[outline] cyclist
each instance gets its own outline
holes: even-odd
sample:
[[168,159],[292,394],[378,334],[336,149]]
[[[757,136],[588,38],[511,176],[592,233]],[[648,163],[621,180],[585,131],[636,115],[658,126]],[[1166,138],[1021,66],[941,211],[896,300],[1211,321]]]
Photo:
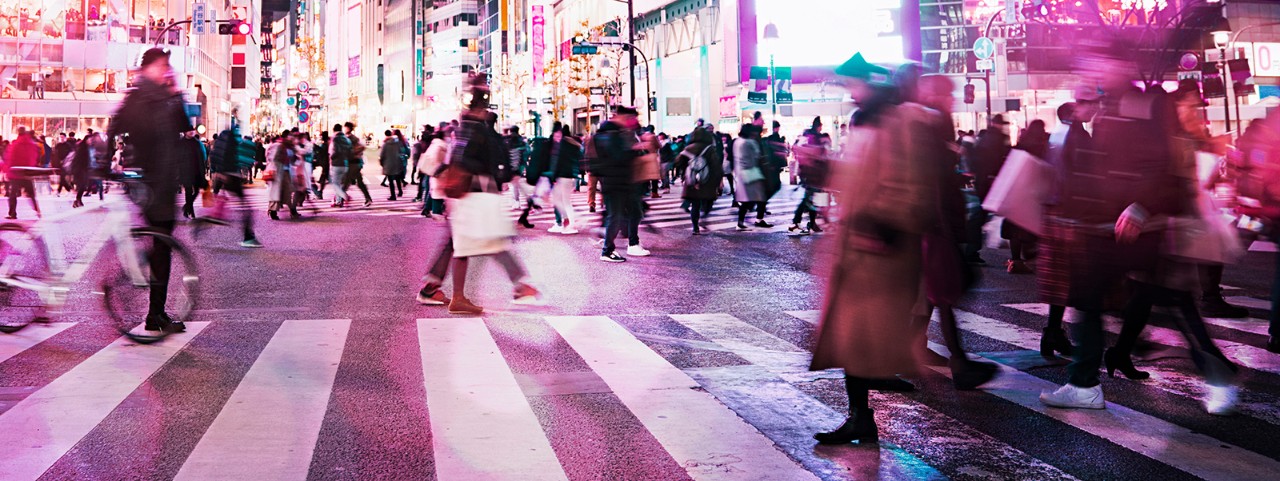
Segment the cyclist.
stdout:
[[[132,157],[127,167],[140,169],[143,175],[142,184],[150,194],[142,201],[141,210],[149,229],[170,236],[176,223],[176,198],[180,185],[195,183],[194,179],[181,179],[179,174],[191,175],[199,170],[183,164],[194,162],[188,149],[183,149],[182,139],[194,137],[195,132],[185,112],[185,102],[176,85],[167,50],[152,47],[142,55],[138,80],[110,121],[108,140],[127,133],[127,142],[132,148]],[[185,330],[185,325],[170,318],[165,309],[170,274],[172,253],[168,245],[156,242],[148,254],[151,276],[148,313],[145,320],[145,329],[179,333]]]

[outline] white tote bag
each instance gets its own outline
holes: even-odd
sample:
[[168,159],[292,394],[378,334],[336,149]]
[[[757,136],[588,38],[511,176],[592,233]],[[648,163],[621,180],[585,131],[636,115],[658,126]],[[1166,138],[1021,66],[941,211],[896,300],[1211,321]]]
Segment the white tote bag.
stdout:
[[506,213],[507,200],[501,194],[478,192],[473,192],[453,201],[451,208],[450,220],[453,231],[473,239],[489,239],[511,237],[516,234],[514,223]]
[[1052,168],[1044,161],[1022,150],[1015,149],[1011,151],[982,205],[983,209],[997,214],[1038,236],[1043,234],[1042,224],[1043,206],[1049,195],[1052,179]]

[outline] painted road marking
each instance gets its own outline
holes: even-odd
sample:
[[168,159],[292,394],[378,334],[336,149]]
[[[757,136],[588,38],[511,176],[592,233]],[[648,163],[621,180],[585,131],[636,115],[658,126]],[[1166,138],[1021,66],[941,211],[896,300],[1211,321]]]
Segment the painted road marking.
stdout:
[[75,323],[61,323],[31,325],[24,329],[15,333],[0,335],[0,363],[44,341],[74,325]]
[[36,479],[108,415],[143,382],[208,326],[207,322],[188,322],[186,333],[168,336],[164,342],[141,347],[124,337],[119,338],[43,388],[33,393],[0,415],[0,446],[6,446],[4,456],[0,456],[0,471],[5,479],[21,480]]
[[299,480],[306,479],[350,326],[350,320],[292,320],[283,322],[246,374],[178,472],[176,480],[246,479]]
[[548,322],[610,387],[614,393],[676,461],[696,480],[767,479],[814,480],[819,479],[778,450],[770,440],[706,392],[697,390],[698,383],[668,362],[632,335],[624,328],[606,317],[598,316],[567,317],[547,317]]
[[539,422],[483,320],[479,318],[418,319],[418,330],[425,387],[430,418],[437,477],[442,480],[567,480],[566,475]]

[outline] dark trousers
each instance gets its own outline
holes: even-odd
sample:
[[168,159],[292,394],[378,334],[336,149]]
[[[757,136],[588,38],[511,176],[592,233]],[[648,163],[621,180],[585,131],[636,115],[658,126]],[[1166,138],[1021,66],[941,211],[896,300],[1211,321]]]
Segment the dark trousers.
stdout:
[[390,196],[393,201],[396,197],[404,196],[404,188],[405,182],[403,176],[387,176],[386,179],[388,186],[390,189]]
[[758,220],[762,220],[765,218],[766,206],[766,202],[742,202],[739,204],[738,221],[740,225],[744,224],[747,214],[754,208],[757,212],[757,216]]
[[628,235],[629,245],[639,245],[638,229],[632,228],[632,218],[636,219],[635,223],[638,227],[638,212],[633,212],[638,203],[633,201],[635,195],[630,188],[613,188],[602,191],[602,198],[607,214],[604,224],[605,235],[602,255],[607,255],[615,251],[615,239],[621,231],[626,230]]
[[[454,249],[452,243],[451,232],[451,228],[447,222],[444,225],[444,240],[438,253],[429,267],[428,273],[434,281],[442,283],[444,278],[447,274],[450,262],[453,258]],[[432,286],[437,288],[439,286]]]
[[1199,276],[1201,288],[1201,298],[1206,300],[1210,299],[1221,298],[1222,294],[1221,284],[1225,266],[1221,265],[1201,265],[1199,268]]
[[[164,314],[171,270],[172,254],[171,248],[167,243],[156,242],[151,247],[147,255],[147,259],[151,274],[149,289],[149,302],[148,315]],[[147,216],[146,220],[150,230],[165,235],[172,235],[176,222],[172,220],[158,220]]]
[[714,200],[692,200],[687,202],[689,206],[688,209],[691,215],[691,219],[695,229],[699,228],[700,224],[700,219],[704,217],[709,217],[710,212],[714,202]]
[[352,164],[347,172],[347,174],[343,180],[342,190],[345,192],[351,185],[356,185],[365,197],[366,202],[371,202],[372,198],[367,186],[364,181],[362,173],[362,165]]
[[25,191],[27,197],[30,198],[33,205],[38,212],[39,210],[35,195],[35,191],[33,181],[29,179],[10,179],[8,182],[8,193],[9,217],[16,217],[17,200],[20,194]]
[[1127,354],[1131,353],[1141,332],[1147,324],[1153,307],[1158,301],[1162,304],[1169,303],[1177,307],[1181,315],[1178,325],[1188,343],[1192,359],[1211,385],[1227,385],[1237,368],[1217,347],[1208,333],[1203,320],[1198,311],[1195,299],[1191,292],[1179,291],[1144,283],[1136,283],[1134,294],[1124,311],[1124,323],[1115,347],[1117,351]]
[[964,256],[966,260],[971,260],[979,257],[979,252],[983,246],[983,226],[990,220],[990,214],[979,207],[971,210],[966,222]]
[[816,217],[818,210],[813,204],[813,198],[816,191],[810,188],[806,188],[801,202],[796,209],[793,218],[793,224],[798,225],[802,220],[803,216],[807,211],[809,218],[809,223],[812,224],[816,223]]
[[318,189],[316,189],[317,198],[322,198],[322,194],[326,186],[329,182],[330,174],[330,167],[327,161],[324,163],[315,166],[322,170],[318,180]]
[[416,197],[415,195],[415,200],[430,200],[429,195],[425,195],[425,192],[427,192],[429,183],[426,176],[419,173],[415,173],[412,178],[414,179],[418,187]]

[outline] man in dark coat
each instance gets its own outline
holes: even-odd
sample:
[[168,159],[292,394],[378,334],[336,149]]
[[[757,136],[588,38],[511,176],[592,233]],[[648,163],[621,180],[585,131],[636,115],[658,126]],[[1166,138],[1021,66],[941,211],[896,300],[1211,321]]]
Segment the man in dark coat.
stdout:
[[[115,149],[114,139],[126,133],[133,152],[131,168],[141,169],[143,176],[142,182],[151,194],[142,209],[143,216],[150,230],[166,235],[171,235],[176,222],[175,200],[179,186],[194,183],[193,179],[180,177],[194,175],[196,170],[190,167],[190,149],[180,141],[184,138],[191,138],[195,133],[186,115],[182,96],[173,84],[173,71],[169,62],[169,53],[163,49],[153,48],[143,53],[139,79],[111,120],[107,138],[111,149]],[[152,271],[149,308],[145,329],[178,332],[185,330],[183,323],[171,319],[165,312],[172,253],[166,244],[156,243],[147,257]]]
[[641,256],[648,255],[640,245],[638,232],[639,204],[633,201],[636,185],[633,178],[636,159],[642,154],[637,144],[636,130],[639,126],[636,109],[618,106],[612,119],[602,123],[593,140],[596,156],[590,168],[593,175],[600,180],[603,200],[608,214],[605,220],[605,236],[601,260],[608,262],[623,262],[627,260],[615,252],[615,240],[620,230],[626,229],[629,242],[628,254]]
[[[973,152],[969,167],[974,178],[975,192],[978,198],[978,206],[984,200],[1011,150],[1010,138],[1007,132],[1009,122],[999,113],[992,117],[989,128],[979,138]],[[967,261],[978,264],[986,264],[979,255],[983,242],[982,228],[990,218],[990,214],[979,207],[971,212],[967,225],[966,245],[964,253]]]
[[[242,172],[253,163],[254,158],[243,155],[252,151],[245,148],[248,141],[242,138],[237,125],[232,127],[215,136],[215,143],[209,158],[214,191],[224,190],[244,201],[245,197],[243,185],[245,181]],[[253,212],[245,210],[243,214],[243,240],[240,246],[248,248],[259,248],[263,246],[256,238],[253,227]],[[225,219],[215,217],[201,219],[212,223],[225,224]]]

